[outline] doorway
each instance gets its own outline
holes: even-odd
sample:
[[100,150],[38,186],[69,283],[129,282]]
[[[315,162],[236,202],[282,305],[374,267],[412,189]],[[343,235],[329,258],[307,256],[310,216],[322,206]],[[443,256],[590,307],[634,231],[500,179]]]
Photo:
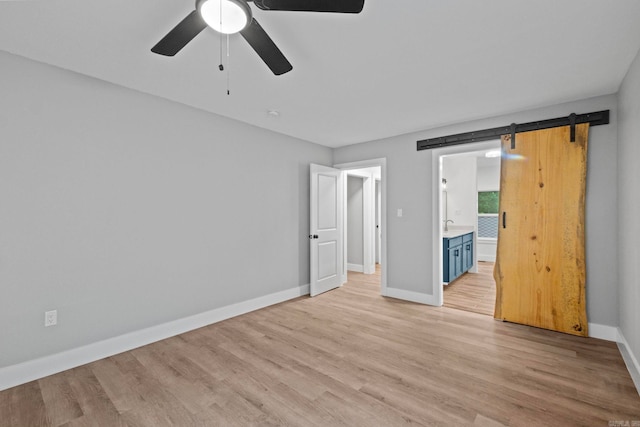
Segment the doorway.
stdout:
[[[433,150],[433,244],[434,298],[439,304],[452,308],[493,316],[495,305],[496,287],[493,272],[497,243],[497,225],[498,215],[496,198],[499,193],[500,179],[500,140],[458,146],[451,146]],[[455,261],[450,257],[458,247],[448,249],[448,244],[457,245],[460,239],[459,259],[464,258],[455,274],[450,272],[450,264]],[[486,206],[485,199],[495,200],[495,206]]]
[[[371,284],[374,283],[379,286],[381,295],[386,296],[387,288],[386,259],[387,255],[386,238],[386,159],[382,158],[339,164],[333,167],[343,170],[344,178],[344,188],[345,202],[343,244],[344,261],[342,270],[344,284],[347,280]],[[349,206],[354,210],[360,212],[350,212]]]

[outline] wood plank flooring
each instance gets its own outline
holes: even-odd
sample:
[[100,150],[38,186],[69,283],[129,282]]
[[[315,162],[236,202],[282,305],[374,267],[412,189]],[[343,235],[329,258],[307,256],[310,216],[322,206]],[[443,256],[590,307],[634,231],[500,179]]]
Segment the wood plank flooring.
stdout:
[[304,297],[263,309],[1,392],[0,393],[0,426],[368,426],[432,425],[523,426],[607,426],[610,421],[640,420],[640,399],[615,344],[497,321],[490,317],[444,307],[436,308],[379,296],[379,277],[352,273],[346,286],[313,298]]
[[486,315],[493,316],[494,312],[496,297],[496,285],[493,276],[494,262],[478,262],[478,273],[466,273],[444,287],[444,306]]

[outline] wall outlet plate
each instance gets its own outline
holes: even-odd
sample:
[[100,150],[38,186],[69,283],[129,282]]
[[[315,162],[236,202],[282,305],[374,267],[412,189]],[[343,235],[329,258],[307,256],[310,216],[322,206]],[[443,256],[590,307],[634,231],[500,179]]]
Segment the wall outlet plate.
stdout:
[[51,310],[53,311],[49,311],[45,312],[45,316],[44,325],[46,327],[53,326],[57,324],[57,310]]

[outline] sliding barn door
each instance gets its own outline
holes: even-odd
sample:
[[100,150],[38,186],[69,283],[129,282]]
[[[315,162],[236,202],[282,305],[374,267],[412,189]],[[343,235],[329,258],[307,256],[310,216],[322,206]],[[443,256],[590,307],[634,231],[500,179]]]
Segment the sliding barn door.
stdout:
[[510,135],[502,136],[502,151],[499,228],[497,256],[494,273],[497,288],[495,318],[507,321],[583,336],[588,334],[585,301],[585,256],[584,223],[588,124],[579,124],[575,130],[575,142],[570,142],[570,126],[561,127],[517,134],[513,149]]

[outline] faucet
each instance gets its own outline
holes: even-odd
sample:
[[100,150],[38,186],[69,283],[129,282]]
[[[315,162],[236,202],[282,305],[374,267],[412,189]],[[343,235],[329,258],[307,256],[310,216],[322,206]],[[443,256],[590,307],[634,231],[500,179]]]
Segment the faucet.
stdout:
[[452,220],[445,220],[444,223],[444,231],[447,232],[448,230],[448,224],[449,222],[454,223],[454,221]]

